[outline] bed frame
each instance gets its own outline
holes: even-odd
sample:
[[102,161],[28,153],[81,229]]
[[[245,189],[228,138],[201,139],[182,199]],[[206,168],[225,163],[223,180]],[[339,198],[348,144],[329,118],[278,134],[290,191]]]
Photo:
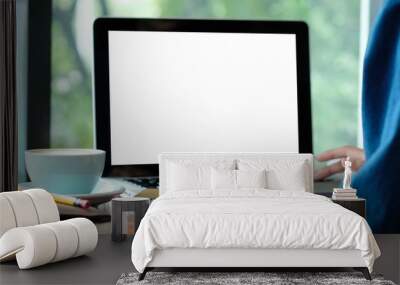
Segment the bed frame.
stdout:
[[145,269],[139,276],[139,280],[143,280],[147,272],[157,268],[176,268],[189,269],[195,271],[200,269],[208,271],[212,271],[223,268],[226,271],[262,271],[274,269],[289,271],[296,269],[307,270],[311,271],[317,269],[322,272],[324,269],[353,268],[354,270],[361,271],[367,280],[372,279],[359,250],[337,250],[303,249],[239,249],[235,248],[229,249],[192,249],[172,248],[170,249],[156,250],[152,260]]
[[[360,250],[301,249],[256,249],[250,248],[209,248],[205,249],[189,248],[172,248],[168,249],[159,249],[154,252],[154,256],[145,269],[139,276],[139,280],[143,280],[147,272],[154,269],[170,269],[174,268],[179,269],[202,269],[208,271],[213,271],[223,268],[232,271],[262,271],[274,269],[283,268],[287,271],[299,269],[311,271],[319,270],[323,269],[332,270],[340,268],[352,268],[363,273],[364,277],[368,280],[372,280],[370,274],[365,262],[361,256]],[[166,161],[188,159],[214,160],[231,158],[236,159],[252,158],[269,159],[285,159],[304,160],[308,167],[306,192],[313,192],[313,156],[310,154],[242,153],[172,153],[170,154],[161,154],[159,163],[160,171],[160,194],[165,193],[166,189],[167,177]]]

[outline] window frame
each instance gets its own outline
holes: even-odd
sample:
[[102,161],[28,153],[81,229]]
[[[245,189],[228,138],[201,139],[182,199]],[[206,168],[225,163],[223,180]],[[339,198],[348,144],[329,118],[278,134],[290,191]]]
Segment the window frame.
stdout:
[[[28,1],[28,16],[26,24],[27,34],[23,35],[27,38],[27,69],[22,72],[26,73],[27,80],[25,84],[27,92],[23,96],[27,101],[27,110],[19,110],[19,112],[26,112],[26,117],[19,116],[19,127],[23,128],[22,133],[26,134],[26,138],[19,138],[19,144],[24,143],[24,148],[20,150],[19,156],[24,156],[23,149],[40,148],[46,148],[50,146],[51,87],[51,42],[52,16],[53,0],[43,0],[41,1]],[[360,39],[360,70],[362,70],[363,62],[363,57],[367,43],[368,36],[371,26],[383,4],[383,0],[360,0],[362,7],[360,21],[361,30]],[[362,146],[361,98],[361,87],[360,90],[359,101],[359,146]],[[37,66],[40,66],[40,73],[37,72]],[[361,85],[362,75],[360,72],[360,87]],[[23,23],[18,21],[18,25]],[[94,138],[94,147],[96,147]]]
[[[37,1],[29,1],[28,6],[28,48],[27,85],[27,127],[26,131],[27,137],[27,149],[40,148],[48,148],[50,145],[50,130],[51,98],[51,35],[52,13],[52,0],[41,0],[40,3]],[[40,72],[37,71],[40,66]]]

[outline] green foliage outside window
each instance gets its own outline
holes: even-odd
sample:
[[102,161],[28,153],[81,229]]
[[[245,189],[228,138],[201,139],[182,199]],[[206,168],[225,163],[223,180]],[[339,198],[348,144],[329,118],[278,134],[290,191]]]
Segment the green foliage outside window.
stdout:
[[308,23],[310,30],[312,103],[314,153],[318,153],[329,148],[345,144],[357,145],[359,64],[360,0],[200,0],[53,0],[52,49],[51,143],[51,147],[91,147],[93,143],[92,84],[92,25],[95,18],[102,16],[129,17],[205,18],[228,19],[293,20],[301,20]]

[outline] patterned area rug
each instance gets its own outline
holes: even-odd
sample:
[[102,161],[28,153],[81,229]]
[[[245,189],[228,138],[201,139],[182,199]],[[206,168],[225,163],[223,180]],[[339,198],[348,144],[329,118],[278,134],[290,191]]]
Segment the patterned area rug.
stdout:
[[373,275],[373,281],[366,280],[361,273],[357,272],[268,272],[148,272],[144,280],[138,281],[139,273],[132,273],[122,274],[117,283],[117,285],[155,284],[159,285],[168,284],[176,285],[191,284],[211,284],[215,285],[219,284],[223,285],[240,284],[282,284],[286,285],[297,284],[325,284],[332,285],[363,284],[396,285],[392,281],[384,280],[382,276]]

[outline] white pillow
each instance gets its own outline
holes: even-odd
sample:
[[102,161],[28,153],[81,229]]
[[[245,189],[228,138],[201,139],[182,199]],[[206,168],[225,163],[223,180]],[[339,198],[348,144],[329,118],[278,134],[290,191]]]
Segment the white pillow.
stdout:
[[235,190],[243,188],[266,188],[267,183],[266,178],[266,170],[240,170],[218,169],[214,169],[214,167],[211,171],[212,177],[212,189],[217,190],[226,189]]
[[281,190],[306,191],[307,183],[307,178],[304,174],[305,163],[296,165],[294,168],[287,168],[284,172],[280,170],[274,169],[276,170],[271,170],[267,172],[268,188],[272,189]]
[[212,160],[202,159],[198,160],[194,159],[177,159],[177,160],[166,161],[166,183],[167,191],[179,191],[199,189],[206,190],[211,190],[211,168],[220,169],[234,169],[235,165],[235,160]]
[[238,170],[236,171],[237,179],[237,188],[267,188],[267,177],[266,175],[267,173],[265,169],[261,169],[263,170]]
[[253,170],[257,169],[260,170],[265,169],[267,177],[267,188],[275,190],[305,191],[309,188],[309,183],[311,183],[308,178],[309,177],[307,169],[308,166],[305,160],[288,160],[283,159],[275,160],[271,159],[267,160],[261,159],[240,159],[238,162],[238,170]]
[[212,186],[210,187],[214,190],[223,189],[236,189],[236,170],[224,169],[218,169],[212,168],[211,173],[211,182]]
[[187,166],[179,164],[170,163],[169,168],[169,173],[168,188],[172,191],[180,191],[198,189],[211,189],[211,166]]

